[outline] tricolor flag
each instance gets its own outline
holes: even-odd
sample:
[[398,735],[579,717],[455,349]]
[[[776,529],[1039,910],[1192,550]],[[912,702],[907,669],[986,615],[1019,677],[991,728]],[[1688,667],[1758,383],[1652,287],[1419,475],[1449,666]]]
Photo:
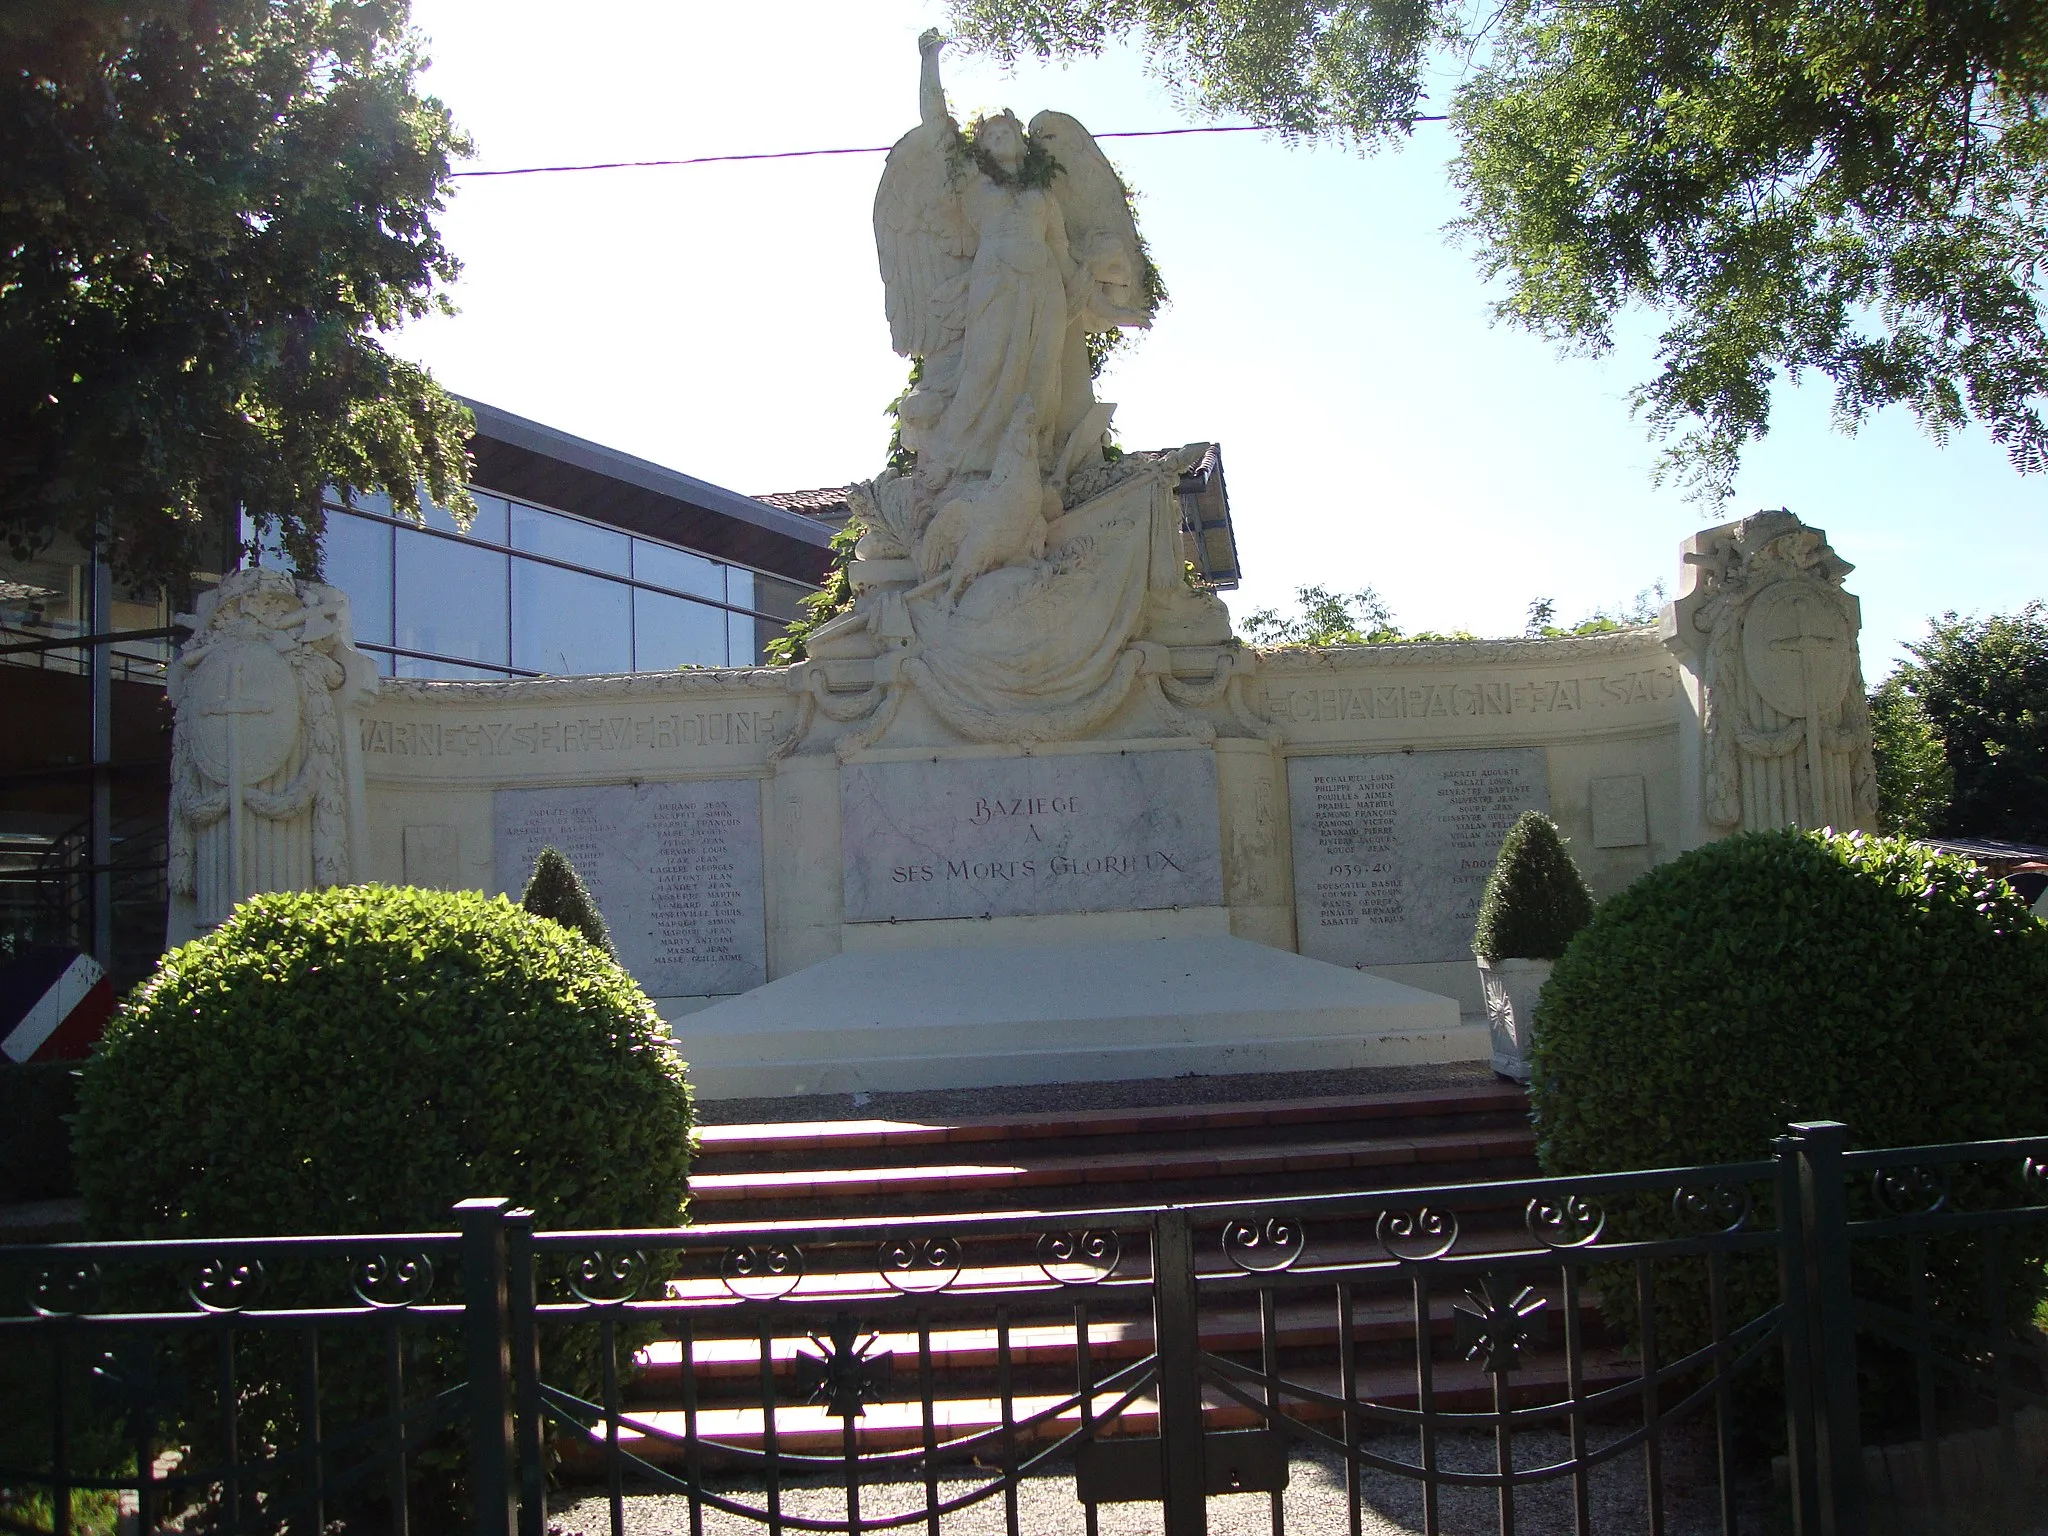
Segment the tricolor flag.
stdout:
[[32,948],[0,970],[0,1052],[15,1063],[44,1062],[84,1058],[99,1038],[116,1005],[112,986],[103,968],[89,956],[67,947]]

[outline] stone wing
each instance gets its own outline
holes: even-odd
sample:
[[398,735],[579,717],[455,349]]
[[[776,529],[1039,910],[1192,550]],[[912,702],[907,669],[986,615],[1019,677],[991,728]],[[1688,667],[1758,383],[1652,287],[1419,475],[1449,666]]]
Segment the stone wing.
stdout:
[[893,347],[900,355],[935,358],[957,344],[964,332],[967,283],[975,246],[975,233],[965,215],[957,185],[962,169],[948,160],[957,132],[949,120],[942,124],[923,124],[904,135],[890,151],[877,193],[873,218]]
[[1123,180],[1083,125],[1070,115],[1046,109],[1030,120],[1029,137],[1049,150],[1063,173],[1054,177],[1051,189],[1063,212],[1071,253],[1093,282],[1097,301],[1087,319],[1091,329],[1119,326],[1149,326],[1157,305],[1146,284],[1147,261]]

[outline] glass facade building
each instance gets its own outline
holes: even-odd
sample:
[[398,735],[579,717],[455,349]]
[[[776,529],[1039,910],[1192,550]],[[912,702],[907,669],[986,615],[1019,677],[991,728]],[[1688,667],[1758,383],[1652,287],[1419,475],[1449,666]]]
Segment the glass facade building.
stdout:
[[[395,516],[381,497],[328,508],[322,574],[350,594],[355,641],[387,677],[491,679],[755,665],[828,570],[834,520],[796,512],[772,500],[749,497],[471,400],[478,427],[471,444],[477,517],[466,531],[432,507],[423,526]],[[178,639],[177,619],[244,556],[241,530],[229,515],[204,540],[209,554],[173,591],[129,586],[92,554],[61,539],[26,560],[0,550],[0,745],[0,967],[32,945],[62,945],[95,954],[125,987],[152,966],[163,942],[171,719],[164,679]]]
[[324,541],[324,578],[349,593],[356,641],[389,677],[479,679],[755,665],[814,588],[768,572],[478,488],[477,513],[465,532],[439,507],[429,507],[424,526],[394,516],[384,498],[360,498],[353,509],[330,504]]

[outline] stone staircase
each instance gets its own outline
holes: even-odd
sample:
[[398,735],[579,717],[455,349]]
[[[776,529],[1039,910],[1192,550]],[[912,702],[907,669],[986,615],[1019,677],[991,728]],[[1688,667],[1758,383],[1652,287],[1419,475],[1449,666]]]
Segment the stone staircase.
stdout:
[[[701,1126],[691,1212],[697,1224],[857,1221],[880,1237],[892,1219],[950,1213],[1062,1211],[1406,1187],[1534,1176],[1536,1169],[1525,1094],[1514,1085],[1473,1074],[1446,1085],[1209,1104],[1180,1104]],[[942,1440],[1003,1424],[1005,1383],[1013,1422],[1029,1419],[1077,1390],[1081,1328],[1087,1329],[1089,1380],[1097,1383],[1153,1348],[1149,1287],[1141,1282],[1046,1290],[1042,1301],[1010,1299],[1006,1350],[989,1311],[960,1305],[977,1287],[1026,1277],[977,1258],[970,1244],[958,1280],[927,1306],[935,1430]],[[877,1272],[808,1276],[797,1295],[808,1327],[848,1312],[894,1361],[894,1387],[857,1421],[863,1450],[915,1448],[926,1431],[919,1397],[920,1341],[913,1309]],[[698,1315],[692,1347],[699,1435],[754,1448],[762,1442],[760,1345],[755,1335],[714,1308]],[[1415,1404],[1414,1300],[1405,1278],[1391,1274],[1355,1287],[1350,1339],[1359,1394],[1384,1402]],[[1310,1286],[1276,1292],[1273,1342],[1287,1378],[1329,1393],[1341,1391],[1336,1289]],[[797,1339],[781,1339],[773,1348],[778,1446],[785,1451],[837,1454],[842,1425],[803,1401]],[[667,1340],[645,1349],[625,1399],[633,1419],[680,1435],[686,1418],[681,1344]],[[1431,1298],[1436,1402],[1447,1409],[1491,1406],[1491,1378],[1456,1358],[1451,1296]],[[1256,1365],[1266,1345],[1255,1288],[1204,1300],[1202,1347]],[[1362,1226],[1326,1221],[1311,1226],[1302,1265],[1385,1256]],[[1459,1251],[1525,1244],[1517,1211],[1467,1220]],[[1553,1346],[1514,1375],[1518,1399],[1562,1395],[1564,1360]],[[1589,1390],[1626,1375],[1612,1346],[1589,1347],[1584,1367]],[[1212,1428],[1253,1424],[1252,1411],[1213,1392],[1207,1406]],[[654,1461],[680,1461],[678,1448],[627,1430],[621,1441]],[[1155,1409],[1148,1396],[1121,1415],[1122,1432],[1151,1432]],[[678,1293],[723,1300],[716,1278],[679,1282]],[[1202,1272],[1230,1273],[1221,1253],[1200,1253]],[[1019,1438],[1071,1429],[1071,1415]],[[1597,1318],[1587,1314],[1587,1338],[1598,1340]]]

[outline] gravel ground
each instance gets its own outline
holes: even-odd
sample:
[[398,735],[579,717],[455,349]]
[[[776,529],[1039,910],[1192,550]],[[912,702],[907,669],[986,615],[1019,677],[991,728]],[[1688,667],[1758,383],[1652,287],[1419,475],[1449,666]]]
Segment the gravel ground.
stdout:
[[1230,1103],[1384,1092],[1495,1082],[1486,1063],[1455,1063],[1310,1072],[1206,1076],[849,1095],[841,1094],[770,1098],[698,1100],[697,1118],[706,1125],[853,1119],[935,1120],[961,1116],[1042,1111]]
[[[1664,1468],[1668,1536],[1719,1536],[1720,1524],[1710,1441],[1683,1429],[1666,1442]],[[1338,1457],[1317,1452],[1296,1454],[1283,1503],[1287,1536],[1341,1536],[1349,1531],[1343,1470]],[[1631,1536],[1648,1530],[1642,1455],[1631,1450],[1598,1468],[1589,1482],[1593,1530],[1601,1536]],[[1085,1536],[1084,1514],[1068,1473],[1029,1478],[1020,1488],[1018,1530],[1022,1536]],[[1409,1536],[1422,1530],[1420,1485],[1404,1477],[1367,1471],[1362,1492],[1363,1536]],[[1515,1530],[1522,1536],[1568,1536],[1574,1529],[1569,1481],[1518,1491]],[[1440,1512],[1444,1536],[1492,1536],[1500,1530],[1497,1494],[1487,1489],[1445,1488]],[[1213,1536],[1271,1536],[1270,1500],[1264,1494],[1219,1496],[1208,1501],[1208,1527]],[[687,1502],[673,1495],[633,1494],[626,1499],[626,1531],[632,1536],[684,1536],[689,1530]],[[609,1536],[608,1502],[602,1495],[578,1489],[559,1499],[550,1521],[566,1536]],[[1162,1529],[1161,1506],[1147,1503],[1100,1506],[1100,1536],[1156,1536]],[[943,1518],[944,1536],[1004,1536],[1004,1508],[1000,1494]],[[1460,1434],[1440,1438],[1440,1465],[1453,1470],[1492,1470],[1495,1452],[1491,1438]],[[843,1520],[843,1490],[808,1485],[784,1490],[785,1513]],[[862,1518],[923,1509],[922,1484],[863,1488]],[[1530,1467],[1565,1459],[1569,1445],[1561,1435],[1517,1436],[1517,1466]],[[1739,1490],[1740,1529],[1760,1536],[1767,1530],[1764,1488],[1751,1482]],[[762,1523],[706,1510],[705,1536],[760,1536]],[[1368,1441],[1368,1448],[1393,1459],[1414,1460],[1414,1439]],[[759,1506],[760,1485],[720,1487],[734,1497]],[[941,1499],[980,1484],[954,1480],[941,1482]],[[900,1528],[916,1535],[926,1529],[921,1521]]]

